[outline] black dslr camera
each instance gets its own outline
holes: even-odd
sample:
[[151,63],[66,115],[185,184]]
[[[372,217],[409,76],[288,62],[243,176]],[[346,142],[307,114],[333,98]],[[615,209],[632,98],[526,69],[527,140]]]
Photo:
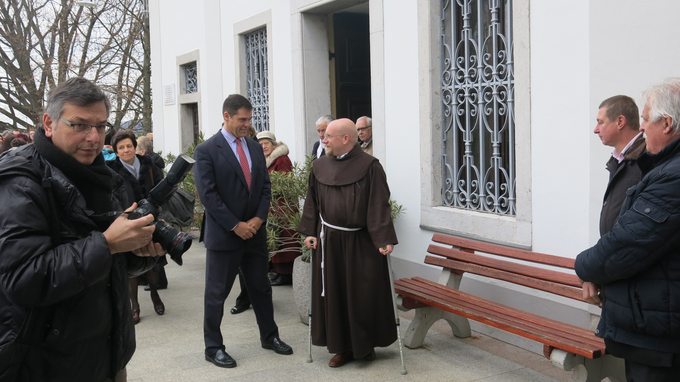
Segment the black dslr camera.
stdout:
[[182,181],[191,170],[195,162],[194,159],[182,153],[176,160],[165,178],[154,187],[149,193],[146,199],[141,200],[138,204],[138,208],[128,215],[128,219],[132,220],[137,219],[150,214],[154,216],[154,224],[156,228],[153,234],[153,241],[159,243],[168,253],[172,259],[180,266],[183,264],[182,255],[190,248],[192,243],[190,235],[179,231],[166,222],[157,219],[161,211],[161,206],[166,203],[177,189],[178,184]]

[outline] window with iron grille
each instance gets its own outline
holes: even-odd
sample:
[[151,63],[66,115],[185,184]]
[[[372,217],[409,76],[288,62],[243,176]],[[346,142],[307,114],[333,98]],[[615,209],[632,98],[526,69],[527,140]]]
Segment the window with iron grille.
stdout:
[[512,27],[512,0],[441,0],[441,31],[440,36],[441,62],[442,150],[442,205],[458,208],[505,215],[516,215],[515,172],[514,74]]
[[195,61],[182,65],[184,71],[185,89],[185,94],[189,94],[198,92],[197,69],[197,65],[196,61]]
[[267,54],[267,38],[266,27],[244,35],[245,39],[246,81],[246,96],[253,106],[253,116],[250,124],[259,132],[270,130],[269,125],[268,73]]

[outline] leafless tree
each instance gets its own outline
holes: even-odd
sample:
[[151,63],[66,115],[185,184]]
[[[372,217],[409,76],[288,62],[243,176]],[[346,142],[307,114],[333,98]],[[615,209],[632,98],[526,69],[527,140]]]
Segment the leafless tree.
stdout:
[[150,60],[146,57],[149,52],[148,19],[144,0],[100,0],[91,8],[80,6],[73,0],[2,0],[0,4],[0,127],[26,128],[40,124],[44,100],[48,91],[66,79],[75,76],[86,77],[103,87],[110,94],[113,108],[112,123],[117,128],[126,120],[132,121],[132,126],[143,119],[145,130],[150,131],[151,94],[150,83]]

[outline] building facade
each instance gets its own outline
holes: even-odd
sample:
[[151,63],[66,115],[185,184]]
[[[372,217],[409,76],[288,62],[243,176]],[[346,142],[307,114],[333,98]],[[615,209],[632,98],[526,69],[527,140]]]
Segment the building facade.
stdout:
[[[245,94],[255,105],[253,124],[259,130],[270,130],[291,149],[291,159],[302,162],[318,138],[314,124],[319,116],[330,113],[355,119],[365,114],[373,118],[373,151],[386,170],[393,198],[405,207],[405,214],[395,223],[400,242],[394,251],[396,276],[420,276],[436,280],[440,271],[422,264],[433,232],[444,232],[571,258],[597,241],[599,213],[608,175],[604,166],[611,152],[593,133],[598,104],[610,96],[623,93],[638,100],[643,89],[668,77],[680,77],[680,50],[675,38],[680,29],[673,16],[680,11],[680,3],[674,1],[610,0],[580,0],[565,2],[534,0],[257,0],[246,1],[202,0],[188,3],[176,0],[149,1],[153,70],[155,145],[158,151],[180,153],[201,134],[211,136],[220,129],[222,101],[231,93]],[[486,298],[586,327],[599,309],[575,301],[549,299],[516,286],[466,276],[462,288]],[[472,328],[541,353],[543,348],[480,325]]]

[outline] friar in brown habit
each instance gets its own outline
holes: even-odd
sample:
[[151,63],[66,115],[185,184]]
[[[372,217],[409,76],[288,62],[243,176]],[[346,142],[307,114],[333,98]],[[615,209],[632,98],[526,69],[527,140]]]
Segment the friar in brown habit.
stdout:
[[393,343],[397,337],[386,256],[391,253],[397,240],[390,212],[389,198],[390,193],[384,170],[377,159],[363,151],[357,143],[357,129],[350,119],[339,119],[330,123],[322,142],[326,145],[326,155],[314,161],[309,181],[309,187],[298,231],[306,235],[305,245],[313,250],[312,325],[312,341],[315,346],[327,346],[329,352],[336,354],[328,365],[338,367],[355,358],[362,358],[371,361],[376,357],[374,347],[385,347]]

